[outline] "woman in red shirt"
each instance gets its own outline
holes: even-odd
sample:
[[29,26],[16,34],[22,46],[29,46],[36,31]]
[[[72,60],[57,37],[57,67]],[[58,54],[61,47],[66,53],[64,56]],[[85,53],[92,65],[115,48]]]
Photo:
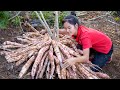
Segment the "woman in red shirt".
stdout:
[[[106,64],[109,60],[110,59],[113,52],[113,47],[111,39],[106,35],[103,33],[97,30],[90,28],[87,27],[83,25],[82,26],[76,16],[72,15],[71,15],[64,17],[63,23],[64,29],[60,29],[59,32],[59,33],[63,34],[67,34],[71,36],[75,39],[76,39],[76,43],[77,41],[79,45],[78,48],[81,48],[83,52],[83,55],[79,57],[75,57],[65,60],[67,61],[63,64],[63,68],[65,68],[69,65],[73,65],[78,62],[84,63],[88,63],[91,62],[96,65],[100,67],[101,69],[105,64],[106,66]],[[91,51],[94,52],[94,57],[90,62],[90,58],[89,57],[91,53],[90,53]],[[97,72],[98,70],[99,72],[99,68],[95,67],[97,68],[95,69],[92,68],[92,70]]]

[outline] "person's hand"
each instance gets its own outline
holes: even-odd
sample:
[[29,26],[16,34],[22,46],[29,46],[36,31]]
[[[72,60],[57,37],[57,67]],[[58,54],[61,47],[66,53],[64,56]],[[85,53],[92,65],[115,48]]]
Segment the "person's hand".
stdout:
[[75,64],[76,63],[75,58],[69,58],[71,59],[66,59],[63,65],[62,64],[62,68],[66,68]]
[[110,79],[110,75],[109,77],[107,74],[100,72],[95,72],[97,75],[98,76],[101,78],[106,79]]
[[79,49],[78,50],[79,54],[83,55],[83,51]]

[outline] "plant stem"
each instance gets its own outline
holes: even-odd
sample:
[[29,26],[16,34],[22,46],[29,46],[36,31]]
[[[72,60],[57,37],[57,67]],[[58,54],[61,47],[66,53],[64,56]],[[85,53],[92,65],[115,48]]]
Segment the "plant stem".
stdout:
[[54,35],[52,33],[44,17],[42,11],[39,11],[44,22],[48,30],[49,31],[52,38],[52,39],[56,39]]
[[39,19],[42,25],[44,26],[51,38],[53,38],[53,35],[51,31],[50,32],[50,28],[48,28],[42,20],[37,11],[34,11]]
[[57,40],[59,39],[59,29],[58,16],[58,11],[55,11],[55,20],[56,30],[55,28],[56,32]]

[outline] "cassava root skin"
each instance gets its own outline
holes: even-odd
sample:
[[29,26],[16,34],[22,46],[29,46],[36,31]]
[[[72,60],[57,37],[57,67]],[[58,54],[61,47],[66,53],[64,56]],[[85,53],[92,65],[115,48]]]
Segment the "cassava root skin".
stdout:
[[47,51],[49,48],[49,46],[44,46],[46,47],[41,48],[39,51],[34,63],[32,68],[31,75],[34,80],[34,77],[36,73],[37,67],[40,62],[45,51]]

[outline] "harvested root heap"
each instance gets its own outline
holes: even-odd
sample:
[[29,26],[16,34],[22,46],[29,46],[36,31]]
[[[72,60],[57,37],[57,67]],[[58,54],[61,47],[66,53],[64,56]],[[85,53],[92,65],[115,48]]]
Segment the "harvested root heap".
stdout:
[[87,64],[77,63],[74,65],[73,66],[62,69],[60,65],[64,64],[65,60],[71,57],[75,57],[80,56],[79,50],[76,47],[74,40],[70,39],[69,36],[65,35],[66,36],[59,34],[59,40],[56,41],[56,40],[51,39],[50,35],[44,30],[40,31],[34,30],[36,29],[32,27],[31,29],[35,32],[27,32],[25,33],[21,36],[16,38],[16,42],[6,41],[4,42],[0,48],[4,50],[0,53],[3,55],[5,55],[6,60],[10,63],[16,62],[15,63],[15,64],[17,67],[21,65],[23,65],[20,72],[19,73],[19,78],[23,78],[24,75],[30,70],[32,80],[33,79],[98,79],[102,78],[100,77],[94,72],[89,68],[93,66],[92,64]]

